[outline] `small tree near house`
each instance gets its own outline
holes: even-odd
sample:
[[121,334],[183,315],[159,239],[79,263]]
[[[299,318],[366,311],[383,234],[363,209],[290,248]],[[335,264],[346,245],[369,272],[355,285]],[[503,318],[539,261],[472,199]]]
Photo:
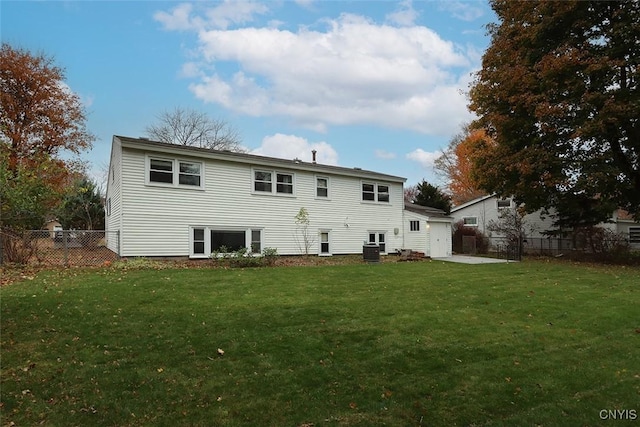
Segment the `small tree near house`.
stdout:
[[522,207],[502,208],[499,213],[499,217],[498,221],[490,220],[486,228],[490,231],[503,235],[511,248],[517,248],[522,255],[524,242],[526,235],[535,231],[534,227],[527,222],[525,218],[526,214],[526,210]]
[[302,207],[300,209],[294,218],[296,226],[295,239],[301,253],[308,256],[311,248],[315,241],[315,237],[310,228],[310,219],[309,214],[306,208]]

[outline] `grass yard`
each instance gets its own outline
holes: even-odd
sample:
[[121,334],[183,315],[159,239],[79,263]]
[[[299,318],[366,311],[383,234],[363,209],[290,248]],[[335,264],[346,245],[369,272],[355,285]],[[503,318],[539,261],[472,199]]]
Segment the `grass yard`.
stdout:
[[432,261],[426,262],[245,269],[76,269],[41,272],[32,279],[1,287],[1,425],[94,426],[467,426],[560,426],[638,425],[640,418],[640,268],[590,266],[540,261],[484,265],[464,265]]

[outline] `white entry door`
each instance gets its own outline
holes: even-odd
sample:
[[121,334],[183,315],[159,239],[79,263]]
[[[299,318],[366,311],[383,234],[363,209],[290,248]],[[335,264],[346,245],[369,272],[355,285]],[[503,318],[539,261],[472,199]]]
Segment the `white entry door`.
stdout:
[[430,223],[428,230],[430,234],[429,239],[430,251],[429,255],[433,258],[444,257],[448,257],[452,255],[451,232],[451,224],[447,223]]

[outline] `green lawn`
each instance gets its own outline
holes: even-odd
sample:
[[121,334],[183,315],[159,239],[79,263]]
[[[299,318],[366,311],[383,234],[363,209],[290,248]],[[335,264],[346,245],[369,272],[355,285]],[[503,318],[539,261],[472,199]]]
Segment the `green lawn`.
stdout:
[[[236,426],[454,426],[559,426],[638,425],[640,418],[640,268],[586,266],[544,261],[485,265],[464,265],[432,261],[427,262],[243,269],[63,270],[38,273],[35,278],[1,287],[1,425],[95,426]],[[601,410],[620,410],[628,420],[601,420]]]

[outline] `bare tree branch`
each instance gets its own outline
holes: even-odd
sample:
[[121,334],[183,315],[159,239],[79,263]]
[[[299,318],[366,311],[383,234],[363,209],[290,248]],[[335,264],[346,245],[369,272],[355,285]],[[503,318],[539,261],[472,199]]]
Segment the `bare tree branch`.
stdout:
[[240,133],[227,122],[223,120],[211,118],[205,113],[190,109],[177,107],[172,111],[165,111],[157,116],[157,123],[146,127],[146,132],[150,138],[166,143],[219,150],[228,150],[238,152],[244,151],[241,145]]

